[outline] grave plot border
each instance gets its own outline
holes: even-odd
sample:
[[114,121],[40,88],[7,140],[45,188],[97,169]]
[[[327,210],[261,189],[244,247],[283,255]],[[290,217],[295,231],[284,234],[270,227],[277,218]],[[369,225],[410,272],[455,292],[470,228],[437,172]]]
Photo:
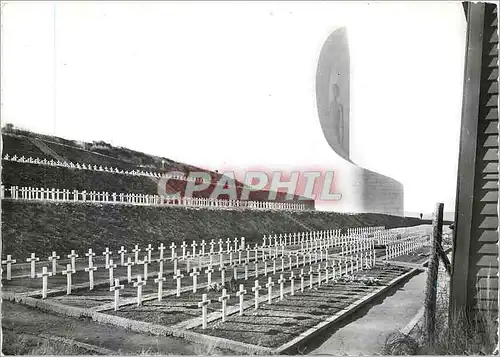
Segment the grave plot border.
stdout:
[[327,328],[343,319],[347,317],[371,301],[380,296],[404,281],[423,271],[421,268],[414,268],[408,272],[391,280],[387,285],[376,290],[361,298],[342,310],[328,318],[324,321],[300,334],[299,336],[288,342],[273,350],[273,354],[288,354],[297,352],[296,349],[312,338],[324,332]]
[[76,318],[89,318],[98,323],[113,325],[136,332],[143,333],[148,333],[153,335],[170,336],[184,339],[197,344],[206,345],[216,345],[222,348],[232,350],[239,353],[248,354],[270,355],[274,354],[273,350],[270,348],[248,344],[223,338],[206,335],[183,329],[173,329],[173,328],[111,315],[93,311],[83,308],[64,305],[50,301],[38,299],[26,296],[22,296],[6,292],[2,292],[1,298],[45,311]]

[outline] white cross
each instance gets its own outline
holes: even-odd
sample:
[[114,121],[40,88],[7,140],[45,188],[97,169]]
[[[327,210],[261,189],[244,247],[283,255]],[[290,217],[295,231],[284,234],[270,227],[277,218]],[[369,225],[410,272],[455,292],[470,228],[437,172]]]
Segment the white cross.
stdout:
[[97,269],[97,267],[94,267],[92,261],[89,261],[89,267],[85,268],[85,271],[88,272],[89,276],[89,289],[92,290],[93,290],[94,286],[94,274],[93,274]]
[[233,269],[233,279],[236,280],[237,280],[237,266],[236,262],[232,262],[234,263],[231,265]]
[[200,243],[201,249],[201,255],[204,256],[205,254],[205,248],[206,244],[205,240],[202,240],[201,245]]
[[293,272],[292,270],[289,278],[289,279],[291,283],[291,294],[293,297],[294,293],[294,283],[295,277]]
[[[110,249],[107,246],[105,252],[102,253],[102,255],[105,255],[105,267],[108,268],[109,264],[110,254],[111,256],[112,252],[108,250]],[[112,285],[112,282],[111,283]]]
[[117,267],[116,263],[115,265],[114,263],[112,259],[111,259],[108,264],[107,268],[109,269],[109,276],[110,286],[114,285],[113,284],[114,278],[114,269],[118,268]]
[[192,275],[193,283],[193,293],[196,293],[197,289],[197,276],[201,274],[199,273],[201,272],[197,271],[196,267],[193,267],[193,271],[190,274],[191,277]]
[[42,269],[42,273],[36,275],[37,278],[42,278],[42,299],[45,299],[47,296],[47,289],[48,277],[52,276],[53,275],[52,272],[47,272],[47,267],[43,267]]
[[227,248],[227,252],[230,252],[231,250],[231,239],[229,238],[227,238],[226,242]]
[[225,284],[225,274],[226,268],[224,264],[223,264],[219,266],[219,270],[221,273],[221,283],[223,287]]
[[142,250],[138,248],[138,245],[135,245],[135,248],[131,251],[133,252],[135,256],[134,259],[135,257],[134,263],[137,264],[138,264],[139,258],[139,252]]
[[148,256],[144,256],[144,260],[142,262],[138,262],[138,264],[143,264],[144,274],[144,281],[147,281],[148,271]]
[[278,282],[280,285],[280,300],[283,300],[283,291],[285,280],[283,277],[283,274],[280,274],[280,280],[279,278]]
[[135,264],[131,261],[131,259],[129,256],[127,259],[127,263],[123,265],[127,266],[127,276],[128,282],[129,284],[132,280],[132,276],[131,274],[132,270],[132,266]]
[[304,272],[303,267],[300,272],[299,276],[301,280],[301,292],[304,292]]
[[202,328],[205,329],[206,329],[207,325],[207,307],[210,303],[211,305],[211,300],[207,299],[207,294],[205,293],[206,294],[202,294],[202,301],[200,302],[198,302],[198,307],[201,308],[202,308]]
[[119,291],[124,288],[124,285],[120,285],[119,279],[115,279],[114,281],[114,285],[111,285],[110,287],[110,291],[114,291],[114,310],[117,311],[118,311],[119,307]]
[[313,269],[311,265],[309,268],[309,277],[310,289],[314,288],[313,287]]
[[258,270],[259,272],[258,267],[258,261],[255,261],[254,265],[255,267],[255,277],[258,278]]
[[255,296],[255,309],[258,309],[259,303],[259,291],[262,287],[259,285],[259,281],[257,280],[255,280],[255,284],[253,288],[252,286],[252,291],[254,292]]
[[172,242],[169,248],[171,249],[171,259],[173,259],[174,258],[176,246],[174,242]]
[[52,262],[52,274],[55,275],[56,275],[57,265],[57,260],[61,258],[60,257],[59,255],[58,257],[55,251],[53,251],[51,256],[48,257],[48,260]]
[[192,249],[192,256],[195,257],[196,257],[196,250],[197,244],[195,240],[194,239],[191,245]]
[[76,271],[72,268],[71,264],[67,264],[67,269],[63,271],[62,270],[62,275],[66,275],[67,277],[67,295],[70,295],[71,293],[72,279],[72,273],[73,275]]
[[214,253],[214,249],[215,241],[212,239],[210,243],[210,254],[213,254]]
[[152,248],[151,244],[148,244],[148,246],[145,250],[147,253],[147,259],[148,263],[151,263],[152,261],[152,257],[151,259],[152,251],[155,249],[153,248]]
[[225,288],[223,288],[222,293],[222,297],[221,295],[218,299],[218,301],[222,303],[222,322],[224,322],[226,321],[227,309],[227,301],[230,297],[229,293],[228,295]]
[[181,246],[182,250],[182,259],[184,260],[186,257],[186,249],[187,245],[186,245],[185,241],[183,241]]
[[160,301],[162,300],[162,296],[163,282],[167,281],[166,280],[166,278],[160,273],[158,273],[158,277],[154,279],[154,282],[158,284],[158,301]]
[[172,277],[175,279],[177,283],[176,296],[179,297],[180,297],[181,284],[181,280],[184,276],[179,269],[178,271],[177,269],[177,273]]
[[218,243],[219,247],[219,253],[220,255],[223,251],[223,247],[222,249],[223,243],[222,239],[219,239]]
[[245,260],[244,267],[244,274],[245,280],[248,280],[248,267],[249,263],[248,260],[249,259]]
[[6,264],[6,271],[7,269],[6,276],[7,280],[11,280],[11,264],[17,263],[15,262],[17,261],[13,259],[12,260],[11,255],[7,255],[7,259],[3,261],[2,260],[2,264]]
[[268,304],[271,304],[272,302],[272,287],[274,286],[274,282],[272,281],[272,277],[268,277],[268,284],[267,282],[266,286],[268,289]]
[[124,246],[121,246],[121,249],[117,252],[120,254],[121,258],[121,265],[124,266],[125,264],[124,256],[126,252],[127,254],[127,250],[124,249]]
[[89,248],[88,253],[84,254],[89,258],[89,261],[88,266],[91,267],[93,266],[93,256],[95,256],[95,253],[91,250],[93,249]]
[[234,238],[233,243],[234,241],[234,251],[237,251],[238,250],[238,246],[239,240],[238,238]]
[[213,270],[212,265],[209,265],[205,271],[205,272],[207,275],[207,284],[210,285],[212,284],[212,273],[214,272],[214,268]]
[[137,287],[137,306],[140,306],[142,303],[142,287],[147,284],[146,283],[145,279],[144,281],[142,280],[140,275],[138,275],[137,278],[137,282],[134,282],[132,286]]
[[30,258],[27,258],[26,261],[29,262],[30,262],[31,268],[31,278],[35,278],[35,266],[36,262],[40,260],[39,258],[35,257],[35,253],[31,253],[31,254]]
[[159,259],[157,261],[161,263],[162,262],[164,261],[164,251],[166,248],[162,242],[158,248],[159,254]]
[[240,283],[239,287],[239,291],[236,292],[236,295],[239,296],[239,315],[242,316],[243,314],[243,307],[244,295],[248,292],[244,289],[244,285]]

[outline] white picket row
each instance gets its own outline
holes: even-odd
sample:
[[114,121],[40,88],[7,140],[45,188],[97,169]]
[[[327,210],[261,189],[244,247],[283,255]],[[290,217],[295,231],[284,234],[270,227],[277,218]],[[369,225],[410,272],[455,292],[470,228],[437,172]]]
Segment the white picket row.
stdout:
[[253,201],[227,200],[206,198],[188,197],[173,198],[159,195],[153,195],[129,193],[111,193],[107,192],[70,190],[66,189],[43,188],[23,187],[13,186],[6,188],[2,185],[0,191],[0,197],[18,200],[59,201],[110,203],[115,204],[148,205],[159,206],[172,205],[194,207],[229,208],[239,208],[259,210],[278,210],[295,211],[308,209],[306,205],[301,203],[289,202]]

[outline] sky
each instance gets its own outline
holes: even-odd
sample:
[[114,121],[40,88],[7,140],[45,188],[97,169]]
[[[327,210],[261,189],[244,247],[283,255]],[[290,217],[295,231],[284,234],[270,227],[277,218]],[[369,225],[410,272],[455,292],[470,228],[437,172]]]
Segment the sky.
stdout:
[[319,53],[328,35],[341,26],[347,27],[351,59],[350,124],[351,157],[356,164],[400,181],[405,187],[405,211],[431,212],[436,202],[444,202],[446,211],[454,211],[461,111],[466,24],[461,2],[172,2],[15,2],[2,3],[2,121],[38,132],[84,141],[103,140],[113,144],[211,169],[241,168],[260,166],[276,168],[319,166],[334,170],[339,159],[327,145],[320,128],[316,105],[315,78]]

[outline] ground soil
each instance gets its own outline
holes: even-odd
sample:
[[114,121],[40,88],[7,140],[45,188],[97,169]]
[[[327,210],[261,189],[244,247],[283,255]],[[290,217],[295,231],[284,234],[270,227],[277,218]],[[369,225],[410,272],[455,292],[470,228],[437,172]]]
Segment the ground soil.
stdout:
[[[112,350],[119,354],[150,354],[199,355],[214,354],[218,355],[235,353],[212,346],[199,345],[182,339],[163,336],[156,336],[145,334],[140,334],[113,326],[101,325],[86,319],[75,319],[46,313],[29,307],[3,300],[2,305],[3,353],[9,355],[29,354],[43,340],[32,336],[39,334],[49,334],[62,337]],[[91,352],[68,347],[61,350],[61,354],[87,354]],[[28,334],[32,337],[26,338],[22,345],[14,342],[19,342],[18,335]]]

